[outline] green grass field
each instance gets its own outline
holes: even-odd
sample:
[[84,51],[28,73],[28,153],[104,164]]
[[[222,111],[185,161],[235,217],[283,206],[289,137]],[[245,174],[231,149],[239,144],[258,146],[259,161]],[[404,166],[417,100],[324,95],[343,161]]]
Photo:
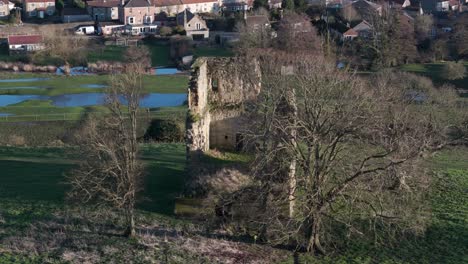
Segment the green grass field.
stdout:
[[[50,121],[73,120],[80,120],[85,113],[105,114],[109,111],[103,106],[70,107],[60,107],[52,105],[51,101],[39,100],[28,100],[16,104],[0,107],[0,113],[5,113],[12,114],[9,116],[0,116],[0,122],[17,122],[40,121]],[[177,107],[165,107],[150,109],[152,111],[148,114],[151,118],[163,118],[163,119],[179,117],[184,117],[187,111],[186,106],[181,106]],[[147,115],[145,111],[141,111],[142,117]]]
[[[436,173],[432,181],[431,192],[429,196],[432,212],[432,219],[425,235],[401,241],[393,248],[383,248],[368,244],[352,243],[345,251],[338,254],[325,257],[299,256],[303,263],[456,263],[466,263],[468,259],[468,197],[465,193],[468,189],[468,148],[459,148],[439,153],[428,162],[428,168]],[[67,187],[64,183],[64,174],[76,165],[77,158],[69,148],[34,148],[0,147],[0,182],[0,240],[29,231],[31,226],[39,226],[43,223],[59,221],[60,212],[74,210],[64,199]],[[177,220],[174,215],[175,200],[182,193],[186,179],[185,162],[185,146],[181,144],[148,144],[143,146],[141,157],[148,169],[142,195],[143,200],[138,204],[139,223],[148,223],[152,221],[187,225],[183,220]],[[77,237],[78,233],[73,233],[73,241],[79,238],[80,243],[88,243],[86,247],[95,247],[90,239],[97,239],[107,247],[119,247],[123,250],[132,252],[138,248],[127,240],[107,235],[96,236],[91,233],[85,232]],[[25,253],[35,255],[31,252],[22,252],[18,254],[0,254],[0,263],[42,263],[45,259],[54,263],[62,263],[62,261],[53,262],[61,258],[62,250],[53,250],[56,255],[38,255],[25,257]],[[27,233],[29,237],[40,237],[40,234]],[[42,239],[54,241],[45,233]],[[74,223],[75,228],[79,228],[79,223]],[[288,263],[294,263],[292,259]]]
[[[50,78],[47,80],[41,80],[29,82],[0,82],[0,94],[24,94],[47,95],[51,96],[65,94],[90,93],[103,92],[103,89],[95,88],[87,88],[86,85],[109,85],[111,75],[93,75],[71,76],[60,76],[49,74],[31,74],[27,73],[17,74],[0,74],[0,79],[13,79],[36,78]],[[145,75],[143,78],[143,85],[146,92],[159,93],[185,93],[187,90],[188,76],[182,75],[163,75],[159,76],[153,75]]]
[[[174,64],[170,58],[169,53],[169,46],[155,41],[145,41],[144,44],[149,50],[151,54],[152,67],[173,66]],[[88,56],[88,62],[105,61],[123,61],[126,47],[118,46],[104,46],[90,52]]]
[[[405,71],[421,74],[426,76],[432,79],[434,83],[440,85],[446,83],[452,84],[458,88],[464,89],[468,89],[468,76],[462,79],[454,80],[447,80],[442,76],[444,63],[429,63],[427,64],[408,64],[401,66],[401,69]],[[464,65],[468,69],[468,65]]]
[[[28,204],[48,204],[62,207],[67,188],[64,182],[64,175],[74,167],[79,158],[73,154],[73,149],[59,148],[26,148],[0,147],[0,166],[2,170],[0,177],[0,209],[5,201],[8,203],[15,202],[22,206]],[[147,144],[143,146],[141,158],[144,162],[147,172],[144,190],[142,194],[142,201],[138,207],[142,210],[169,215],[173,214],[176,196],[182,192],[185,179],[185,146],[181,144]]]
[[[393,247],[377,247],[371,244],[351,243],[345,251],[331,256],[316,258],[301,256],[302,263],[353,263],[357,264],[366,263],[425,263],[429,264],[436,263],[445,263],[456,264],[468,263],[468,157],[468,148],[456,148],[450,150],[446,150],[437,154],[427,162],[427,167],[433,174],[429,196],[432,218],[424,235],[401,240]],[[292,259],[286,263],[294,263]]]

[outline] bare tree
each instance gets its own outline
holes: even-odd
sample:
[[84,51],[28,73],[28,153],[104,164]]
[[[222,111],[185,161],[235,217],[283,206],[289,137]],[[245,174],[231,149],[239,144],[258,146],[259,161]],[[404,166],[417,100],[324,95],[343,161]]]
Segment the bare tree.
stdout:
[[432,28],[434,24],[434,20],[431,14],[427,15],[420,15],[415,18],[414,25],[414,31],[415,35],[418,40],[418,41],[422,41],[428,38],[429,38]]
[[46,49],[38,53],[38,55],[43,55],[57,59],[62,60],[65,64],[72,63],[85,63],[87,60],[87,56],[88,52],[87,50],[88,40],[85,38],[68,34],[58,30],[54,31],[47,30],[43,32],[45,47],[46,45]]
[[235,29],[239,34],[240,39],[236,47],[239,53],[242,53],[249,49],[262,48],[267,48],[271,47],[272,43],[272,35],[273,31],[270,26],[261,25],[255,26],[249,25],[244,21],[240,21],[236,24]]
[[[253,203],[256,209],[249,222],[254,223],[261,236],[273,243],[287,244],[294,243],[298,247],[314,253],[324,253],[327,247],[344,237],[336,237],[336,230],[346,230],[348,236],[372,236],[376,243],[382,242],[400,231],[420,231],[428,217],[423,197],[424,190],[428,185],[429,179],[421,166],[422,155],[444,147],[451,141],[444,133],[447,127],[458,124],[459,119],[448,118],[440,110],[453,108],[451,97],[444,96],[449,90],[440,91],[427,87],[399,84],[398,78],[387,72],[374,78],[368,82],[346,72],[337,71],[335,65],[315,56],[275,54],[271,53],[260,58],[262,67],[262,91],[252,118],[259,121],[248,133],[249,141],[255,150],[256,156],[253,166],[256,182],[249,190],[254,189],[258,200]],[[380,232],[386,232],[384,237],[376,236]],[[294,200],[294,210],[291,210],[291,200]],[[297,168],[291,170],[292,160]],[[451,113],[460,114],[455,108]]]
[[144,68],[139,64],[130,62],[124,74],[113,76],[111,82],[111,86],[107,92],[106,104],[109,114],[102,116],[93,116],[87,119],[77,137],[80,148],[80,154],[81,160],[78,168],[73,170],[67,178],[72,189],[68,194],[69,198],[85,203],[91,203],[105,206],[109,206],[122,212],[126,224],[125,236],[135,236],[135,226],[134,213],[137,194],[141,189],[141,184],[143,173],[143,167],[137,156],[139,151],[137,136],[137,122],[140,100],[143,96],[142,75]]
[[312,25],[309,18],[305,15],[292,12],[286,12],[283,17],[279,23],[279,27],[277,33],[276,44],[279,49],[292,52],[302,51],[306,50],[310,53],[321,54],[323,53],[322,48],[322,40],[318,35],[315,29]]
[[465,66],[463,62],[446,62],[443,67],[442,74],[445,79],[452,80],[461,79],[465,78],[466,74],[466,70]]

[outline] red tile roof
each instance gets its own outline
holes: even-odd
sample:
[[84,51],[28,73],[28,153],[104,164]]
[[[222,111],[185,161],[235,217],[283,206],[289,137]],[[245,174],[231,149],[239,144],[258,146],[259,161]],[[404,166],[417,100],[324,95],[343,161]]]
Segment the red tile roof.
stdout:
[[181,0],[154,0],[153,3],[156,7],[162,7],[167,6],[182,5]]
[[359,35],[358,32],[357,32],[352,28],[351,28],[348,30],[344,33],[343,32],[343,36],[352,36],[357,37]]
[[37,44],[42,42],[44,40],[43,39],[42,35],[11,35],[9,36],[8,37],[8,43],[11,45],[32,44]]
[[158,7],[169,6],[180,5],[187,4],[185,5],[192,4],[197,4],[208,3],[219,2],[216,0],[153,0],[153,4]]
[[88,6],[95,7],[118,7],[121,1],[119,0],[93,0],[95,1],[90,1],[86,2]]
[[0,2],[3,2],[3,4],[8,5],[9,3],[9,1],[7,0],[0,0]]
[[219,2],[216,0],[182,0],[180,1],[184,4],[195,4],[204,3]]

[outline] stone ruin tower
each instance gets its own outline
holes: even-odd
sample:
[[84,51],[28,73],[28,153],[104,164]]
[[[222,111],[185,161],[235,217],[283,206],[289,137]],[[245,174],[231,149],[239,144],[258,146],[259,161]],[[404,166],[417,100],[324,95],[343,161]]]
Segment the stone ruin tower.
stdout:
[[249,60],[242,58],[234,57],[230,58],[198,58],[192,66],[192,73],[188,93],[188,104],[189,112],[186,126],[187,156],[189,163],[198,156],[211,149],[237,150],[242,146],[242,136],[241,132],[248,120],[245,120],[245,103],[256,98],[260,92],[261,84],[260,66],[256,60]]

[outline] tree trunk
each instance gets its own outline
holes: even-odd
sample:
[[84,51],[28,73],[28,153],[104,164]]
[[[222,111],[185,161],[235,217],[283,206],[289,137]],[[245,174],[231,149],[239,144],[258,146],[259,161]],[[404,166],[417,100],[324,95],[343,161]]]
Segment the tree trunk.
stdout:
[[315,214],[310,218],[308,220],[309,225],[308,223],[307,238],[306,236],[307,242],[306,251],[311,253],[315,255],[324,254],[325,254],[325,252],[322,247],[320,241],[320,222],[321,222],[319,214]]
[[135,229],[134,212],[133,208],[126,210],[127,228],[124,234],[127,237],[132,238],[130,237],[135,237],[136,233]]
[[[289,193],[288,197],[289,203],[289,216],[291,219],[294,215],[295,209],[295,194],[297,185],[296,174],[297,159],[294,152],[292,155],[292,159],[290,163],[288,174],[289,188]],[[288,95],[288,104],[290,105],[291,109],[290,117],[293,121],[292,127],[289,132],[289,136],[293,150],[297,149],[297,142],[296,144],[297,136],[297,124],[296,122],[298,113],[298,109],[296,101],[296,94],[294,89],[292,88]]]

